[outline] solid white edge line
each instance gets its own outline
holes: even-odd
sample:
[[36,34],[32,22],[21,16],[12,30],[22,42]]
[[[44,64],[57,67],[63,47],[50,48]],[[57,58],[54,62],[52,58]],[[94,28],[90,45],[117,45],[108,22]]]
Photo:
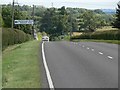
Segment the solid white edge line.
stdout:
[[42,54],[43,62],[45,69],[46,73],[49,86],[50,90],[54,90],[54,87],[52,79],[50,73],[46,60],[44,50],[44,42],[42,42]]

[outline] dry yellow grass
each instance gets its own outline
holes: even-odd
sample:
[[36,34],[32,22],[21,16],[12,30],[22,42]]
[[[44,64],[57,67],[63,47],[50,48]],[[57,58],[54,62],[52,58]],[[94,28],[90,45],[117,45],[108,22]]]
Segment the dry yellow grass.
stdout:
[[101,28],[99,28],[95,31],[101,31],[114,30],[119,30],[116,28],[112,28],[112,26],[105,26]]
[[82,34],[81,32],[73,32],[72,36],[78,36]]

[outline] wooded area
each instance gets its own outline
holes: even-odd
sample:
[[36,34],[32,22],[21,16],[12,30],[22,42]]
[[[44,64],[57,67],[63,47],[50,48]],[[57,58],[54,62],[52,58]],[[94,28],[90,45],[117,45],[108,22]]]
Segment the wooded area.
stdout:
[[[54,40],[55,37],[59,37],[67,35],[69,35],[73,32],[92,32],[96,31],[97,28],[101,28],[105,26],[111,26],[113,25],[115,27],[120,28],[120,8],[119,4],[117,10],[116,14],[108,14],[104,13],[101,9],[91,10],[86,9],[82,8],[75,8],[67,7],[67,8],[64,6],[60,8],[56,8],[52,7],[50,8],[46,8],[42,6],[35,6],[34,19],[35,22],[34,27],[37,32],[44,32],[48,34],[50,36],[51,40]],[[14,20],[27,20],[32,19],[33,12],[32,11],[33,7],[32,6],[24,5],[22,6],[16,5],[14,11],[15,9],[14,16],[15,14]],[[2,26],[5,27],[10,28],[11,26],[12,18],[12,5],[8,4],[9,5],[2,5],[2,18],[0,15],[1,22],[2,20]],[[32,26],[30,25],[14,25],[14,28],[21,30],[28,34],[31,34]]]

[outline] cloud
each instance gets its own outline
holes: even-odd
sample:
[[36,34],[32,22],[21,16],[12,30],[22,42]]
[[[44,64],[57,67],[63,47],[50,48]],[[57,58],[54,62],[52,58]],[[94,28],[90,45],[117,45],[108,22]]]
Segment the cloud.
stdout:
[[[117,3],[120,1],[118,0],[14,0],[19,2],[18,3],[21,5],[25,4],[30,5],[36,4],[34,5],[42,5],[46,7],[51,7],[51,4],[53,1],[54,7],[59,7],[63,6],[70,7],[77,7],[81,8],[94,9],[98,9],[96,8],[101,9],[105,9],[103,8],[107,9],[105,8],[115,9],[117,5]],[[11,2],[12,4],[12,0],[1,0],[2,3],[10,3]]]

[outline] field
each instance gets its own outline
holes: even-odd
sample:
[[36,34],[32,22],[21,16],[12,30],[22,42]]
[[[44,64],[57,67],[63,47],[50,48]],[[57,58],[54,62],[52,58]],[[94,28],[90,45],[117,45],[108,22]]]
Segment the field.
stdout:
[[81,32],[73,32],[72,36],[78,36],[82,34]]
[[18,44],[11,46],[10,46],[6,49],[3,51],[3,87],[6,88],[40,88],[41,84],[40,79],[40,66],[39,66],[40,64],[38,55],[39,53],[39,41],[30,41],[22,44]]
[[97,29],[94,33],[91,33],[83,34],[79,32],[77,33],[76,31],[75,34],[73,36],[73,41],[85,41],[90,42],[88,41],[95,42],[103,42],[116,44],[120,44],[120,41],[118,41],[118,37],[117,39],[119,33],[115,33],[119,31],[116,31],[119,29],[115,28],[112,28],[112,26],[105,26],[105,27]]
[[105,26],[101,28],[99,28],[95,31],[101,31],[114,30],[119,30],[116,28],[112,28],[112,26]]

